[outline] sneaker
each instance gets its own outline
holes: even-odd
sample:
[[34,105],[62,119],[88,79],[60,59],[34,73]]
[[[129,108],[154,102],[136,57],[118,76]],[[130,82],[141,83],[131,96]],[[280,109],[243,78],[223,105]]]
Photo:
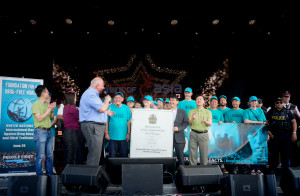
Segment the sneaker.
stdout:
[[281,168],[282,166],[282,164],[280,162],[277,166],[277,168]]
[[262,175],[263,175],[263,171],[262,173],[261,170],[257,170],[257,172],[255,173]]
[[56,170],[53,166],[53,173],[56,174],[57,174]]
[[236,166],[234,167],[232,172],[234,173],[232,174],[237,174],[238,172],[238,166]]
[[225,169],[227,168],[221,168],[221,170],[224,174],[228,174],[229,172]]
[[250,174],[253,175],[257,174],[256,173],[255,170],[251,170]]

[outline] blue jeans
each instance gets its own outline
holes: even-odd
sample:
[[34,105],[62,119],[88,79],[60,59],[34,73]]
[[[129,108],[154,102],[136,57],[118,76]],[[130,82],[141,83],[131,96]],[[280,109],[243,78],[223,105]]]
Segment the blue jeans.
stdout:
[[46,152],[46,161],[45,159],[46,172],[47,176],[52,176],[53,174],[53,137],[51,133],[51,131],[48,131],[41,129],[36,128],[34,131],[34,140],[36,144],[36,160],[35,164],[36,172],[37,175],[43,175],[42,166],[42,165],[43,158],[45,154]]
[[118,141],[116,140],[109,140],[108,148],[109,150],[109,156],[112,157],[128,157],[128,142],[125,140]]

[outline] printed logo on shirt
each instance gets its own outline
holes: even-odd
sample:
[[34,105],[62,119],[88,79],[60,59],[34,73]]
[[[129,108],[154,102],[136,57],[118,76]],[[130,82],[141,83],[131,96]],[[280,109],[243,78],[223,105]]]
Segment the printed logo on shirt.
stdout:
[[117,118],[125,118],[125,115],[123,114],[115,114],[114,117]]

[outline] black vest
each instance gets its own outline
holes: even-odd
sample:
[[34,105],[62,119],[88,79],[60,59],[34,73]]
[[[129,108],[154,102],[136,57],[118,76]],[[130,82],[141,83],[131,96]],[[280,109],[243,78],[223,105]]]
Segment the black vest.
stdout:
[[291,110],[283,108],[281,111],[278,111],[278,110],[274,108],[271,114],[270,121],[270,129],[272,133],[289,133],[292,128],[291,120],[289,116],[289,112],[291,112]]

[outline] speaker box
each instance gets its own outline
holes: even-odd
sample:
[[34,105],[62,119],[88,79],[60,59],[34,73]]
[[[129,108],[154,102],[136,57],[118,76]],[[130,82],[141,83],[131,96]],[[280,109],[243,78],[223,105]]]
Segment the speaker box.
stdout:
[[258,196],[262,196],[266,195],[265,189],[264,186],[264,182],[263,175],[240,174],[230,174],[222,179],[221,182],[221,195],[228,196],[228,195],[232,196],[236,195],[251,196],[255,195]]
[[68,164],[63,171],[61,177],[61,181],[64,186],[65,186],[67,190],[76,191],[80,189],[80,191],[94,193],[103,193],[107,187],[107,186],[110,182],[110,181],[109,177],[105,171],[102,166],[90,166],[84,165]]
[[287,168],[282,170],[282,177],[280,183],[280,185],[284,193],[288,195],[293,193],[296,194],[300,195],[300,167],[289,167]]
[[30,176],[9,176],[8,181],[8,196],[46,196],[47,190],[47,176],[41,176],[34,175]]
[[176,179],[175,181],[177,189],[180,192],[195,192],[193,191],[200,192],[199,188],[203,187],[207,190],[214,191],[216,191],[220,189],[220,181],[223,177],[223,174],[219,166],[220,165],[197,165],[193,166],[189,165],[180,165],[178,170],[176,174]]
[[163,191],[163,165],[161,164],[122,164],[122,178],[123,194],[126,195],[133,195],[137,194],[148,195],[162,195]]
[[52,176],[48,176],[47,187],[47,196],[60,196],[61,194],[61,186],[60,179],[58,175],[54,175]]

